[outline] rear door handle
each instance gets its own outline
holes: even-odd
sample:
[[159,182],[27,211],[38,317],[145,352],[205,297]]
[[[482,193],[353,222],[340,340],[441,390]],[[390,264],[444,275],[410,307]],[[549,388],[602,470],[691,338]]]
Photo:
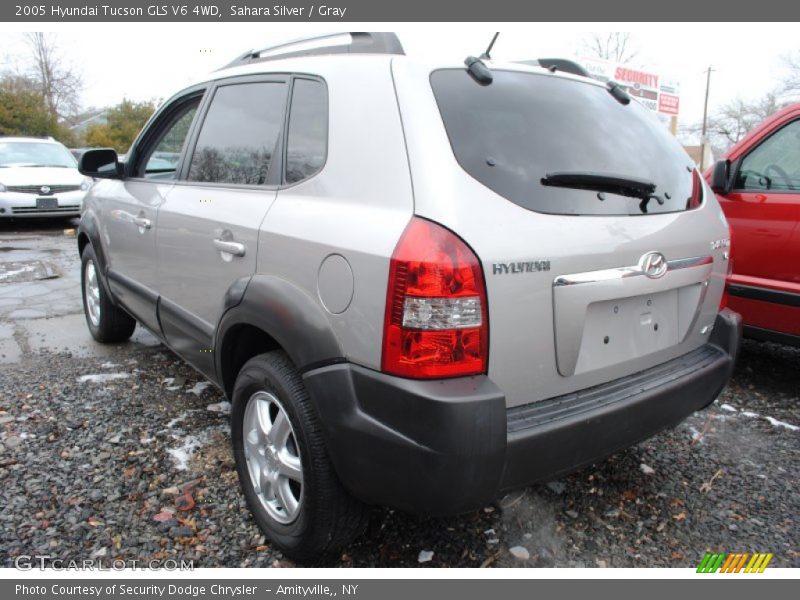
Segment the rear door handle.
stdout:
[[232,255],[241,257],[245,255],[246,249],[245,245],[241,243],[219,239],[218,238],[213,240],[215,247],[221,252],[227,253]]

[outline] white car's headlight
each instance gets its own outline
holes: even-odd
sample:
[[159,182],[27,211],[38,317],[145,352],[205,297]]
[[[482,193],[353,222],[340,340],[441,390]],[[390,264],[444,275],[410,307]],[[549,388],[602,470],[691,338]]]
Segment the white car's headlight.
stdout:
[[0,184],[0,193],[5,192],[7,191],[6,186],[1,183]]
[[83,182],[80,187],[81,191],[87,191],[91,188],[92,184],[92,180],[87,178]]

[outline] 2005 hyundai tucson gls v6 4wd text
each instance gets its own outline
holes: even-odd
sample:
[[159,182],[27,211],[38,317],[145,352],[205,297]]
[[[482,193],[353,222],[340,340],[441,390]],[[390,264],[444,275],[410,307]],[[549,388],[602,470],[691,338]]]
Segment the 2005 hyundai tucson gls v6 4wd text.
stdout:
[[232,64],[170,98],[145,125],[122,165],[113,150],[90,150],[81,157],[82,173],[101,179],[87,195],[78,233],[86,323],[96,340],[116,343],[130,336],[138,320],[230,397],[233,450],[244,494],[260,527],[288,556],[307,560],[341,546],[362,530],[370,503],[428,515],[457,514],[483,507],[504,491],[555,478],[655,434],[713,402],[730,377],[741,334],[739,316],[720,306],[729,265],[729,229],[718,203],[681,148],[622,88],[592,80],[564,61],[519,64],[469,58],[464,65],[406,58],[395,35],[356,33],[344,40],[323,39],[315,50],[290,46],[246,53]]

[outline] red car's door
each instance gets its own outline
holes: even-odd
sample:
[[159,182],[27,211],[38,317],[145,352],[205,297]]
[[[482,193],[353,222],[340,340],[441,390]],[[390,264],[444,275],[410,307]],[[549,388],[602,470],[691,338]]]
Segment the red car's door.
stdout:
[[800,118],[783,124],[732,159],[733,177],[732,191],[718,197],[732,229],[733,263],[734,272],[730,279],[731,306],[744,314],[746,325],[800,336],[800,307],[796,304],[800,296]]

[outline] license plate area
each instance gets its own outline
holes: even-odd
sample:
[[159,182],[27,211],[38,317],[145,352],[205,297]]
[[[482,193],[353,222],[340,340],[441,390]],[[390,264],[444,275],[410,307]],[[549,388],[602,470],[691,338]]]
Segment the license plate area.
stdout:
[[58,208],[58,202],[56,197],[36,197],[36,208],[39,210],[53,210]]
[[575,369],[575,374],[607,367],[662,350],[680,343],[679,290],[675,289],[656,293],[591,303],[587,308],[578,358]]

